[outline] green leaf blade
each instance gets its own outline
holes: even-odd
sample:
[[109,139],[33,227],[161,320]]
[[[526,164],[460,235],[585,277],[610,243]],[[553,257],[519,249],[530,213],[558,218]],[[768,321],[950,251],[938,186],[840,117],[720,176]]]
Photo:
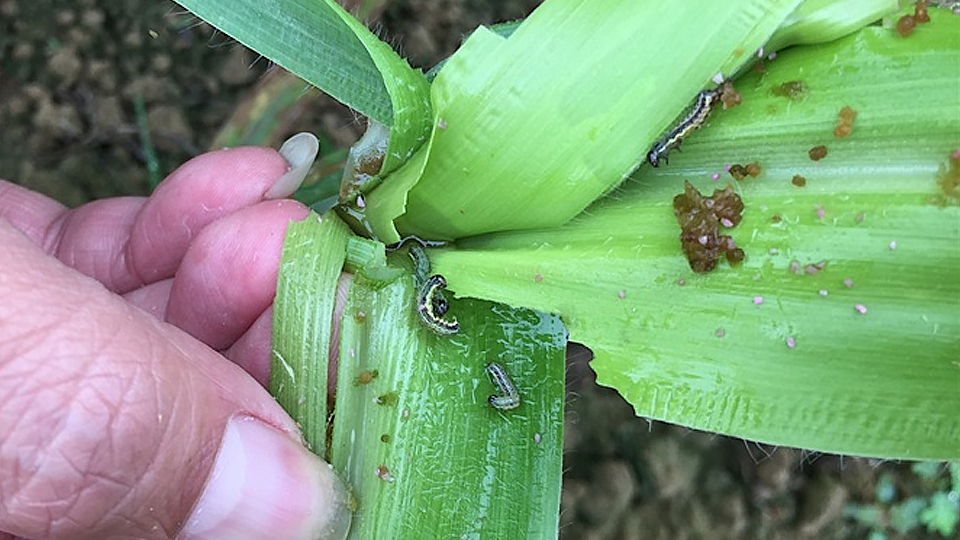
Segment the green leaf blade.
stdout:
[[327,358],[332,336],[331,327],[337,284],[346,255],[350,230],[332,214],[321,217],[311,213],[304,221],[289,224],[285,238],[279,271],[277,291],[273,306],[271,365],[269,389],[287,413],[298,422],[309,448],[320,456],[326,453],[327,389]]
[[333,2],[312,2],[292,0],[271,0],[265,1],[239,0],[226,3],[215,0],[184,0],[179,3],[215,27],[322,89],[345,104],[385,124],[393,124],[393,114],[387,89],[376,66],[354,28],[345,23],[341,8]]
[[221,0],[179,0],[180,4],[225,33],[324,91],[342,103],[390,128],[390,139],[383,159],[381,173],[386,174],[396,168],[420,146],[428,135],[431,116],[429,97],[429,84],[421,72],[413,69],[386,44],[332,0],[234,0],[228,3]]
[[[454,301],[451,308],[464,330],[450,338],[433,335],[414,317],[413,290],[409,276],[384,284],[356,277],[344,316],[337,406],[331,455],[332,464],[353,484],[359,505],[350,537],[355,539],[556,537],[560,489],[563,403],[563,356],[565,331],[556,317],[474,301]],[[523,402],[517,410],[498,412],[485,402],[494,391],[483,370],[486,361],[500,361],[521,390]],[[375,372],[377,377],[361,385],[358,378]]]
[[[741,107],[719,112],[658,170],[643,168],[632,181],[559,229],[495,234],[458,241],[458,249],[439,253],[435,264],[464,295],[501,300],[562,314],[573,339],[593,348],[599,383],[616,387],[640,415],[771,443],[849,454],[920,459],[955,459],[960,451],[960,267],[960,206],[937,185],[960,141],[960,106],[960,20],[931,9],[932,21],[904,40],[891,29],[869,28],[835,43],[784,51],[763,75],[751,74],[736,82],[745,99]],[[743,222],[730,233],[748,255],[741,267],[722,266],[710,275],[694,275],[681,255],[671,201],[686,178],[706,193],[730,180],[724,164],[759,161],[763,174],[737,184],[746,205]],[[849,138],[835,139],[833,130],[839,110],[847,104],[859,112]],[[802,80],[810,90],[795,102],[774,93],[783,82]],[[827,158],[812,162],[806,152],[819,143],[828,146]],[[805,188],[790,183],[794,173],[807,177]],[[807,265],[826,264],[807,273]]]
[[837,39],[848,34],[897,10],[899,6],[896,0],[804,0],[770,39],[765,48],[767,52],[777,51],[792,45],[823,43]]
[[[428,159],[417,184],[404,194],[371,192],[370,197],[405,197],[406,212],[395,219],[401,233],[440,239],[451,239],[492,231],[558,225],[570,219],[599,196],[616,186],[639,164],[651,143],[725,64],[736,58],[741,63],[763,44],[798,2],[789,0],[772,3],[749,0],[672,5],[610,0],[598,3],[545,2],[506,40],[483,29],[474,33],[440,71],[431,88],[436,118]],[[396,233],[376,231],[383,239]]]

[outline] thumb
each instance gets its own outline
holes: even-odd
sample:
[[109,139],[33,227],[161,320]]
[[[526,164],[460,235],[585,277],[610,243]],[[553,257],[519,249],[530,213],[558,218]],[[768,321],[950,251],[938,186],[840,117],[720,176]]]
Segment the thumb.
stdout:
[[95,281],[73,271],[46,255],[5,221],[0,219],[0,416],[0,532],[34,539],[246,539],[285,540],[342,539],[349,526],[349,495],[329,466],[302,447],[295,424],[250,376],[191,336],[134,308]]

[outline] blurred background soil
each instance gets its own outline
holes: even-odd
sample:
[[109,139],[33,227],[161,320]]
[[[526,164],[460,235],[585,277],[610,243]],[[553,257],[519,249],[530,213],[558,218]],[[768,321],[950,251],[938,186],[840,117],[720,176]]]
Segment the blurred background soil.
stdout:
[[[230,127],[251,115],[255,95],[286,76],[281,70],[168,1],[124,0],[78,0],[74,2],[0,0],[0,176],[47,194],[70,206],[108,196],[149,194],[153,182],[200,152],[237,140]],[[944,538],[920,525],[917,518],[930,501],[950,490],[946,465],[883,462],[766,446],[637,418],[615,391],[594,385],[589,351],[573,345],[568,356],[568,406],[564,452],[565,472],[561,519],[561,539],[615,539],[899,539]],[[418,67],[426,69],[452,52],[475,26],[522,18],[538,4],[537,0],[383,0],[366,18],[373,28]],[[263,140],[275,146],[299,130],[316,132],[332,159],[329,173],[336,174],[337,158],[362,133],[363,123],[350,111],[298,81],[293,98]]]

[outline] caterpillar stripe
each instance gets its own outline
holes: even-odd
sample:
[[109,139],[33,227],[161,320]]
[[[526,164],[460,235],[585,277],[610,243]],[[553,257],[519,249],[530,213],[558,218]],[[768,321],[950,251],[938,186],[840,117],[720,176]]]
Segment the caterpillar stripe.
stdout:
[[418,291],[417,300],[417,313],[422,323],[436,333],[440,335],[450,335],[459,332],[459,324],[456,319],[448,320],[443,318],[449,307],[447,300],[443,294],[443,290],[447,284],[446,280],[441,274],[435,274],[426,279]]
[[520,395],[516,387],[503,367],[495,362],[492,362],[487,364],[485,369],[494,384],[502,395],[491,395],[488,399],[489,404],[499,410],[509,410],[519,407],[521,400]]
[[692,109],[679,124],[653,145],[647,155],[648,162],[654,167],[658,167],[661,159],[668,164],[668,154],[672,149],[677,148],[690,133],[701,126],[708,118],[713,106],[720,97],[720,92],[715,89],[701,91],[697,96],[695,103]]

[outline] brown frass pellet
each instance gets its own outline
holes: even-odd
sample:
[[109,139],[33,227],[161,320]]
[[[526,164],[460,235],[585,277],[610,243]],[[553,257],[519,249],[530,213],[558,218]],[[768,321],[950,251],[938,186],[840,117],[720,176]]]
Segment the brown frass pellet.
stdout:
[[905,15],[899,19],[896,24],[896,30],[901,37],[906,37],[913,33],[917,23],[916,18],[912,15]]
[[917,23],[926,23],[930,22],[930,18],[927,9],[927,5],[925,0],[920,0],[916,2],[915,7],[914,18]]
[[857,112],[848,106],[844,106],[840,111],[838,117],[837,124],[834,131],[834,136],[837,138],[844,138],[852,133],[852,121],[857,117]]
[[844,106],[840,111],[838,115],[839,120],[845,123],[851,123],[856,118],[857,114],[855,110],[848,106]]
[[840,124],[835,127],[834,134],[835,138],[844,138],[851,134],[852,128],[850,124]]
[[743,180],[747,175],[745,167],[739,164],[734,164],[729,167],[728,171],[735,180],[739,181]]
[[715,268],[720,259],[725,256],[731,264],[739,264],[744,258],[743,250],[738,247],[731,236],[719,234],[720,225],[735,226],[742,220],[743,202],[730,185],[722,190],[717,189],[710,197],[705,197],[689,183],[685,181],[684,192],[674,197],[673,203],[675,215],[681,227],[680,239],[681,246],[691,268],[698,273],[707,272]]
[[725,110],[738,105],[742,102],[742,95],[738,92],[735,89],[732,81],[726,80],[720,87],[720,99]]
[[824,145],[819,145],[811,148],[808,153],[811,160],[818,161],[823,158],[827,155],[827,147]]

